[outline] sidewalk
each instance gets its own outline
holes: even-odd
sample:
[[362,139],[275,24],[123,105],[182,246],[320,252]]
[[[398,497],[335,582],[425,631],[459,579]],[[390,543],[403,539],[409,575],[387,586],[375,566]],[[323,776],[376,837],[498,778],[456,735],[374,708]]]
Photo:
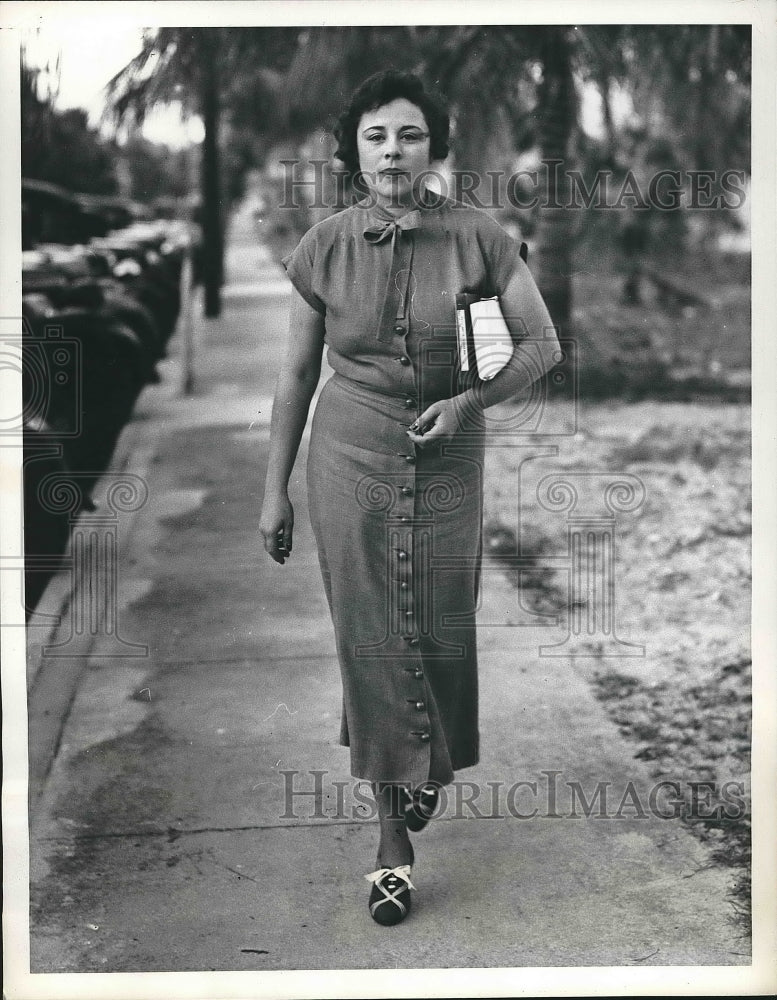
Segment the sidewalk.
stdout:
[[[484,620],[502,624],[480,631],[482,762],[459,777],[488,789],[475,802],[484,816],[475,822],[465,785],[440,819],[416,838],[414,911],[406,923],[387,930],[369,920],[364,873],[373,869],[378,826],[353,797],[347,752],[337,745],[341,693],[334,643],[305,505],[304,452],[292,476],[296,521],[294,555],[284,568],[264,554],[257,526],[267,452],[272,389],[287,337],[288,287],[284,277],[239,222],[232,230],[223,316],[217,321],[197,320],[195,395],[177,396],[177,357],[167,363],[167,383],[142,397],[135,422],[136,461],[127,468],[144,477],[150,494],[119,548],[119,633],[125,641],[148,645],[148,657],[106,657],[99,638],[89,652],[51,769],[36,807],[31,830],[32,972],[124,972],[229,970],[696,965],[747,965],[746,948],[727,919],[726,877],[681,823],[624,809],[621,818],[571,817],[566,783],[577,781],[589,796],[599,780],[615,783],[615,804],[630,780],[642,804],[649,802],[650,778],[571,665],[537,657],[538,634],[508,627],[517,597],[500,572],[484,572]],[[537,797],[514,793],[512,812],[538,810],[534,819],[511,816],[504,795],[518,781],[537,783]],[[59,667],[43,662],[39,683]],[[557,784],[557,819],[547,800]]]

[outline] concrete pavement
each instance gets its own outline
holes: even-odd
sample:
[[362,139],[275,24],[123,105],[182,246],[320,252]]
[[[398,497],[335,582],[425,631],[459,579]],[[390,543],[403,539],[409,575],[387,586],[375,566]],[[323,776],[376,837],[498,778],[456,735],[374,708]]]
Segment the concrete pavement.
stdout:
[[[32,972],[55,972],[695,965],[747,965],[748,950],[727,918],[727,878],[680,822],[650,813],[651,778],[590,693],[585,679],[566,663],[537,657],[537,646],[562,635],[510,627],[517,617],[515,592],[496,568],[485,571],[480,639],[482,760],[452,791],[444,814],[416,838],[414,911],[406,923],[386,930],[369,920],[365,874],[374,867],[377,824],[351,785],[347,752],[337,745],[340,691],[334,643],[305,506],[304,453],[295,467],[292,489],[297,514],[293,557],[281,568],[264,555],[257,527],[268,442],[271,396],[286,337],[288,286],[280,270],[256,243],[248,219],[237,219],[231,234],[224,313],[218,321],[196,320],[196,394],[185,399],[177,395],[179,352],[166,364],[166,381],[143,395],[133,426],[128,468],[143,476],[150,496],[122,537],[118,564],[120,633],[123,640],[148,645],[148,657],[109,657],[99,635],[85,654],[48,774],[43,774],[31,830]],[[31,692],[31,742],[45,726],[39,691],[55,688],[57,663],[43,659]],[[610,811],[585,818],[569,797],[575,781],[588,797],[602,780],[613,783]]]

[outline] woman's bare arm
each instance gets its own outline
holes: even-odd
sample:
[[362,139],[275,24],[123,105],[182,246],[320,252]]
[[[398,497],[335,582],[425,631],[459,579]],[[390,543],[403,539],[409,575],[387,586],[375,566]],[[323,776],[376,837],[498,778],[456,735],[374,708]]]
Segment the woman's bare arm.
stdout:
[[467,414],[505,401],[522,393],[557,363],[559,344],[551,317],[527,267],[521,266],[514,274],[503,297],[503,301],[521,301],[521,316],[506,315],[505,319],[516,341],[511,360],[493,379],[481,382],[449,400],[442,400],[429,406],[407,434],[414,443],[422,445],[430,441],[452,437]]
[[306,422],[311,401],[319,380],[324,339],[324,317],[310,306],[296,290],[292,289],[289,346],[278,377],[272,413],[270,447],[260,525],[266,550],[275,561],[282,564],[291,551],[293,530],[293,509],[288,497],[288,485]]
[[460,402],[487,407],[504,401],[527,390],[536,379],[544,375],[557,361],[559,344],[553,323],[544,301],[527,267],[521,266],[514,274],[503,297],[505,301],[521,301],[521,315],[517,317],[506,315],[505,319],[517,342],[511,360],[494,378],[468,390],[457,398]]

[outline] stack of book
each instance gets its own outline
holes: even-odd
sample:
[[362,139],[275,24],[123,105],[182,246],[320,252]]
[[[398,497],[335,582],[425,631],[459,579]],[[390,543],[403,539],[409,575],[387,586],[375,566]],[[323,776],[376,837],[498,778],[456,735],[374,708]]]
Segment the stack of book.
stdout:
[[[456,322],[459,372],[462,382],[472,381],[474,377],[487,381],[495,377],[509,361],[513,353],[513,341],[497,296],[489,297],[464,292],[456,294]],[[527,245],[522,242],[520,252],[521,259],[527,260]]]

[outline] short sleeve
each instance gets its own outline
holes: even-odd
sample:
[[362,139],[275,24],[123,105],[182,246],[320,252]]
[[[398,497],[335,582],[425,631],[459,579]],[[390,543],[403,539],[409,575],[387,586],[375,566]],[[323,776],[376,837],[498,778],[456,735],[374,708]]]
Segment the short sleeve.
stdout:
[[313,292],[313,280],[315,257],[315,242],[308,232],[301,240],[293,252],[282,259],[282,263],[293,285],[309,305],[316,311],[322,314],[326,313],[325,303]]
[[520,244],[507,233],[495,220],[491,219],[486,230],[485,249],[489,274],[496,293],[499,297],[502,312],[516,343],[526,337],[543,338],[547,329],[554,325],[529,268],[520,255]]
[[490,220],[491,224],[487,227],[486,254],[489,272],[496,294],[500,296],[504,295],[514,276],[526,267],[525,263],[520,256],[520,245],[494,220]]

